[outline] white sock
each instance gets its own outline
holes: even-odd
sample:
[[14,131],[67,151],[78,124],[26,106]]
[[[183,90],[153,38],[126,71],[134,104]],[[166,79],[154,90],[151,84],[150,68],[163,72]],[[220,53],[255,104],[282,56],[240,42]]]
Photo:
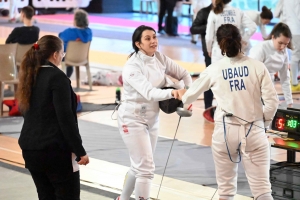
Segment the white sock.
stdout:
[[136,179],[135,188],[135,199],[138,200],[150,200],[150,196],[151,182],[152,182],[151,179],[143,178],[144,177],[140,177]]
[[124,184],[121,196],[120,195],[120,200],[129,200],[130,197],[134,189],[136,180],[135,175],[135,173],[131,170],[129,170],[126,175],[125,178]]
[[256,198],[256,200],[273,200],[273,198],[271,194],[272,193],[267,193],[263,194]]

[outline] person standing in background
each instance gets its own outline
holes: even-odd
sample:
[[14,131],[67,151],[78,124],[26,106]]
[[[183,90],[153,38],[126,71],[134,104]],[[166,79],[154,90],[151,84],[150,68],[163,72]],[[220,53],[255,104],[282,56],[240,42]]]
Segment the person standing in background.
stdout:
[[[191,6],[193,14],[193,24],[195,20],[199,11],[203,8],[209,6],[211,4],[211,0],[191,0],[192,2]],[[196,44],[198,40],[198,34],[200,34],[201,36],[201,42],[202,40],[202,35],[200,33],[193,34],[191,31],[192,35],[192,38],[191,43]],[[204,20],[207,21],[207,18]],[[207,16],[208,18],[208,15]],[[205,25],[206,27],[206,24]],[[202,44],[203,46],[203,43]]]
[[[177,36],[172,33],[173,19],[173,13],[177,0],[160,0],[160,7],[158,21],[158,33],[162,34],[166,34],[166,33],[171,36]],[[165,26],[166,26],[165,32],[163,26],[162,27],[164,17],[167,11],[167,17]]]
[[242,11],[238,8],[233,7],[228,5],[232,0],[213,0],[213,9],[210,13],[208,19],[205,40],[206,38],[206,44],[208,53],[211,57],[213,63],[223,58],[223,55],[221,54],[221,50],[216,39],[216,32],[219,27],[223,24],[232,24],[236,26],[240,31],[245,28],[248,30],[243,31],[242,42],[243,46],[247,46],[247,41],[249,41],[251,36],[255,33],[257,25]]
[[[207,20],[210,12],[212,8],[212,4],[210,4],[210,5],[204,8],[197,12],[197,14],[190,29],[191,34],[193,34],[193,36],[200,33],[201,37],[202,49],[206,67],[208,67],[211,63],[211,58],[208,54],[206,46],[205,38],[206,32]],[[211,107],[212,106],[213,98],[213,94],[211,90],[210,89],[204,92],[204,99],[205,109],[207,109]],[[206,119],[210,121],[212,120]]]
[[18,1],[20,0],[10,0],[9,13],[9,21],[7,22],[11,23],[15,23],[16,22],[18,17],[19,17],[18,6]]

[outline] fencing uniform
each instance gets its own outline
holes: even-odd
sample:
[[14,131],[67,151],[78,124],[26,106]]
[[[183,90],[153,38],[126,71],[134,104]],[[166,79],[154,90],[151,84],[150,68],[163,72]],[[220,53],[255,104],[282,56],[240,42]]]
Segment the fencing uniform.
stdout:
[[[258,26],[259,26],[261,33],[263,38],[267,38],[268,36],[268,34],[267,34],[265,25],[262,23],[260,15],[260,12],[252,10],[246,10],[248,11],[244,11],[244,15],[245,14]],[[250,40],[246,41],[248,43],[247,47],[245,47],[244,51],[246,55],[248,55],[250,50],[252,46],[251,45]],[[244,27],[241,31],[243,32],[244,31]]]
[[165,76],[166,74],[179,80],[183,80],[184,84],[188,86],[193,82],[188,72],[166,56],[156,51],[153,57],[148,56],[139,51],[131,56],[124,66],[122,75],[123,79],[123,84],[124,90],[122,98],[122,102],[118,110],[118,120],[119,130],[125,144],[129,151],[131,166],[127,176],[120,200],[128,200],[134,188],[136,199],[139,200],[139,197],[149,198],[151,182],[153,178],[155,168],[153,156],[157,141],[159,124],[159,101],[173,98],[171,94],[172,89],[163,90],[159,89],[165,85]]
[[212,53],[212,63],[213,63],[219,60],[223,57],[221,53],[221,51],[217,41],[216,34],[219,27],[223,24],[232,24],[236,26],[240,31],[244,28],[247,28],[247,30],[243,31],[242,40],[247,42],[254,33],[255,33],[256,29],[256,24],[246,15],[239,9],[226,4],[222,13],[219,14],[215,14],[212,9],[209,15],[207,23],[206,33],[205,40],[206,38],[207,51]]
[[[182,98],[183,103],[189,104],[196,100],[199,95],[206,90],[211,89],[218,103],[214,116],[215,126],[212,141],[212,149],[214,161],[216,169],[216,177],[220,199],[233,200],[237,186],[237,163],[239,159],[237,152],[240,141],[241,143],[240,150],[241,158],[252,193],[255,199],[267,200],[272,199],[271,192],[271,186],[269,180],[270,156],[269,145],[264,128],[269,125],[277,109],[278,103],[276,92],[269,75],[268,71],[263,63],[241,54],[235,58],[231,58],[225,57],[204,70],[196,81],[190,87]],[[233,117],[224,117],[225,113],[232,113]],[[265,106],[263,106],[261,99],[264,101]],[[251,123],[255,124],[251,128]],[[228,153],[227,144],[229,151]],[[245,121],[239,119],[244,119]]]
[[300,56],[300,0],[291,0],[287,1],[283,2],[282,12],[284,16],[286,24],[288,25],[291,31],[293,39],[293,47],[294,49],[290,52],[292,53],[291,58],[291,64],[292,80],[292,84],[294,85],[298,85],[298,80],[297,80],[299,68]]
[[286,23],[286,17],[283,12],[283,1],[285,0],[279,0],[277,3],[277,4],[273,13],[275,18],[279,18],[280,20],[280,22]]
[[260,43],[253,47],[250,51],[249,57],[251,57],[264,63],[268,70],[272,78],[276,72],[279,72],[280,81],[284,95],[286,103],[288,104],[292,104],[293,102],[291,90],[290,79],[290,74],[288,68],[288,61],[289,63],[287,48],[286,48],[282,51],[277,51],[274,47],[273,41],[271,40],[267,40]]

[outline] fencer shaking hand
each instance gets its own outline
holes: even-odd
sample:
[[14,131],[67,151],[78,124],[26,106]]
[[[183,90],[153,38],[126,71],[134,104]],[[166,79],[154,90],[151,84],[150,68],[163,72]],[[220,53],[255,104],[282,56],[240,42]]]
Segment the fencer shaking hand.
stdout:
[[[176,99],[182,100],[181,99],[181,98],[185,92],[187,90],[185,89],[181,89],[177,90],[172,90],[172,96]],[[182,94],[181,96],[179,95]]]
[[186,89],[182,89],[178,91],[178,96],[179,94],[178,99],[181,100],[182,100],[182,96],[186,93],[187,90]]

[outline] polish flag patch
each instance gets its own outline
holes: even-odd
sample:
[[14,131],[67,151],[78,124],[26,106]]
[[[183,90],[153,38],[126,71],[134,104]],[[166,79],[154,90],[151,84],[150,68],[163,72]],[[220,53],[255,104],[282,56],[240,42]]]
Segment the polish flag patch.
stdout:
[[123,125],[122,128],[123,128],[123,132],[126,134],[128,134],[128,129],[127,125]]

